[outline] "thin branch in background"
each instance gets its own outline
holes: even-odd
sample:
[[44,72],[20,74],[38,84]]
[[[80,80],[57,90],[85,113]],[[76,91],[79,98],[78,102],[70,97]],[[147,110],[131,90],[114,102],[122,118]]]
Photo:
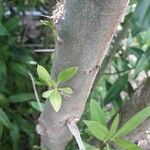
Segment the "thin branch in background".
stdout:
[[54,49],[35,49],[34,52],[41,53],[45,52],[44,53],[54,52],[56,50]]
[[77,120],[78,121],[80,120],[77,118],[72,117],[71,119],[68,119],[67,124],[68,127],[73,136],[74,136],[77,143],[79,147],[79,150],[85,150],[85,147],[81,138],[80,133],[76,124]]
[[31,79],[32,83],[35,96],[38,104],[41,111],[42,112],[43,112],[43,108],[40,102],[39,96],[38,96],[35,84],[34,79],[31,73],[29,71],[28,73]]

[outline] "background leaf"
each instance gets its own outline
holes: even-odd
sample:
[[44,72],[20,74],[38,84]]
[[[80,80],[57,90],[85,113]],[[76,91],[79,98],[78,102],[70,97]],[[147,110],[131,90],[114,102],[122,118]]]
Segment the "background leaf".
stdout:
[[150,28],[150,1],[148,0],[140,0],[137,6],[132,19],[132,35],[135,36],[140,32],[146,30]]
[[117,94],[118,96],[120,92],[124,89],[126,84],[128,80],[128,75],[126,74],[122,76],[117,79],[109,89],[104,99],[104,105],[105,105],[114,100],[115,97],[116,99]]
[[35,99],[35,95],[32,93],[18,93],[20,94],[13,95],[9,97],[9,101],[13,103],[19,102],[23,102],[28,101]]
[[4,125],[6,127],[10,129],[11,129],[11,123],[6,113],[0,108],[0,123]]

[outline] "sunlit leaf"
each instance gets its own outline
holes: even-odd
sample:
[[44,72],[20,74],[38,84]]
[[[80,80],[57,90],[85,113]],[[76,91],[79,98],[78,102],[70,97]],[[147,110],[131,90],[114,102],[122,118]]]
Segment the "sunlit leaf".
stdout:
[[72,89],[68,87],[64,87],[66,88],[61,88],[57,89],[59,90],[63,92],[64,92],[64,93],[69,95],[73,93]]
[[38,65],[37,70],[38,75],[40,79],[41,79],[50,86],[54,86],[55,84],[53,80],[52,80],[50,75],[47,71],[43,66]]
[[92,99],[90,102],[90,108],[91,120],[94,121],[100,122],[102,125],[106,125],[106,120],[105,116],[106,116],[104,112],[100,106],[100,104],[94,100]]
[[148,106],[134,116],[123,125],[114,136],[115,137],[121,137],[129,133],[135,129],[143,122],[149,117],[150,117],[150,106]]
[[100,140],[104,141],[108,138],[109,134],[109,132],[107,128],[103,125],[98,122],[94,121],[84,121],[84,122],[87,126],[90,131],[94,136]]
[[56,112],[58,112],[61,106],[61,100],[62,102],[61,96],[58,90],[57,89],[53,89],[55,90],[52,90],[49,98],[50,100],[50,104],[51,102],[52,106]]
[[43,98],[47,98],[50,97],[52,91],[48,90],[50,91],[45,91],[42,95]]
[[71,78],[77,73],[78,67],[72,67],[68,68],[59,73],[58,78],[58,83],[64,82],[70,79]]
[[119,122],[119,114],[117,114],[111,125],[110,130],[111,135],[114,135],[116,132],[118,128]]
[[143,150],[135,144],[129,141],[118,139],[120,140],[115,140],[116,145],[117,145],[121,148],[128,150]]

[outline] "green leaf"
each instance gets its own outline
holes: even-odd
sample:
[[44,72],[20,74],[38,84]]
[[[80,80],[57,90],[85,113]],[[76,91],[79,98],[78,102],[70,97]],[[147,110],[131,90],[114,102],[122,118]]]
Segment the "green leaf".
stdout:
[[59,90],[63,92],[64,92],[64,93],[69,95],[73,93],[72,89],[68,87],[64,87],[66,88],[61,88],[57,89]]
[[6,29],[10,32],[14,30],[18,27],[19,21],[19,17],[17,16],[15,16],[11,18],[7,21],[6,21],[4,25]]
[[3,126],[4,125],[0,124],[0,140],[1,140],[3,132]]
[[68,68],[59,73],[58,78],[58,83],[64,82],[70,79],[71,78],[77,73],[78,67],[72,67]]
[[120,92],[124,89],[126,84],[128,80],[128,75],[126,74],[122,76],[117,79],[109,89],[104,99],[104,105],[105,105],[112,101],[116,98],[116,96],[120,94]]
[[[30,104],[34,109],[40,112],[41,112],[41,108],[40,108],[39,103],[35,102],[36,101],[31,101]],[[45,104],[41,103],[40,104],[44,110],[44,105]]]
[[12,125],[12,130],[10,131],[10,135],[13,145],[13,150],[19,150],[19,146],[20,136],[19,130],[17,125],[15,121]]
[[61,106],[61,100],[62,102],[61,96],[58,90],[57,89],[53,89],[55,90],[52,90],[49,98],[50,100],[50,104],[51,102],[52,106],[56,112],[58,112]]
[[135,68],[135,75],[136,75],[145,69],[150,66],[150,49],[146,49],[148,50],[142,55],[137,64]]
[[119,146],[121,148],[129,150],[143,150],[135,144],[129,141],[118,139],[120,140],[115,140],[115,144]]
[[118,128],[119,122],[119,114],[117,114],[114,120],[111,125],[110,130],[111,135],[113,136],[116,132]]
[[1,21],[4,13],[4,9],[1,1],[0,4],[0,21]]
[[123,125],[114,136],[115,137],[120,137],[125,135],[129,133],[135,129],[143,122],[150,116],[150,106],[148,106],[134,116]]
[[0,108],[0,123],[6,127],[10,129],[11,129],[11,123],[6,113]]
[[90,108],[91,120],[94,121],[100,122],[101,124],[106,126],[106,121],[105,114],[101,107],[100,108],[100,104],[94,100],[92,99],[90,102]]
[[19,102],[23,102],[28,101],[35,99],[35,95],[32,93],[18,93],[20,94],[13,95],[9,97],[9,101],[13,103]]
[[52,91],[53,90],[49,91],[45,91],[42,95],[43,98],[47,98],[51,96],[50,95]]
[[109,132],[107,128],[103,125],[98,122],[94,121],[84,121],[84,122],[87,126],[91,133],[98,139],[104,141],[108,138],[109,134]]
[[50,86],[55,86],[55,82],[52,80],[50,75],[47,71],[43,66],[38,65],[37,70],[38,75],[40,79],[41,79]]
[[9,34],[9,33],[5,27],[4,28],[4,24],[3,26],[1,22],[0,24],[0,36],[5,36]]
[[150,28],[150,1],[148,0],[142,0],[140,1],[139,2],[133,15],[133,17],[131,22],[132,32],[131,32],[133,36],[137,36],[135,35],[142,31],[146,30]]

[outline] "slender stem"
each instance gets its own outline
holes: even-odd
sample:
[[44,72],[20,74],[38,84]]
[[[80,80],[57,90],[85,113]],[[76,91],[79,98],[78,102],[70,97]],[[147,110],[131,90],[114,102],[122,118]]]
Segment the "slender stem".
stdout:
[[43,111],[43,110],[42,106],[40,102],[39,96],[38,96],[35,84],[34,79],[31,73],[29,71],[28,73],[31,79],[32,83],[35,96],[38,104],[41,111],[42,113]]
[[107,142],[106,145],[107,150],[110,150],[109,144]]

